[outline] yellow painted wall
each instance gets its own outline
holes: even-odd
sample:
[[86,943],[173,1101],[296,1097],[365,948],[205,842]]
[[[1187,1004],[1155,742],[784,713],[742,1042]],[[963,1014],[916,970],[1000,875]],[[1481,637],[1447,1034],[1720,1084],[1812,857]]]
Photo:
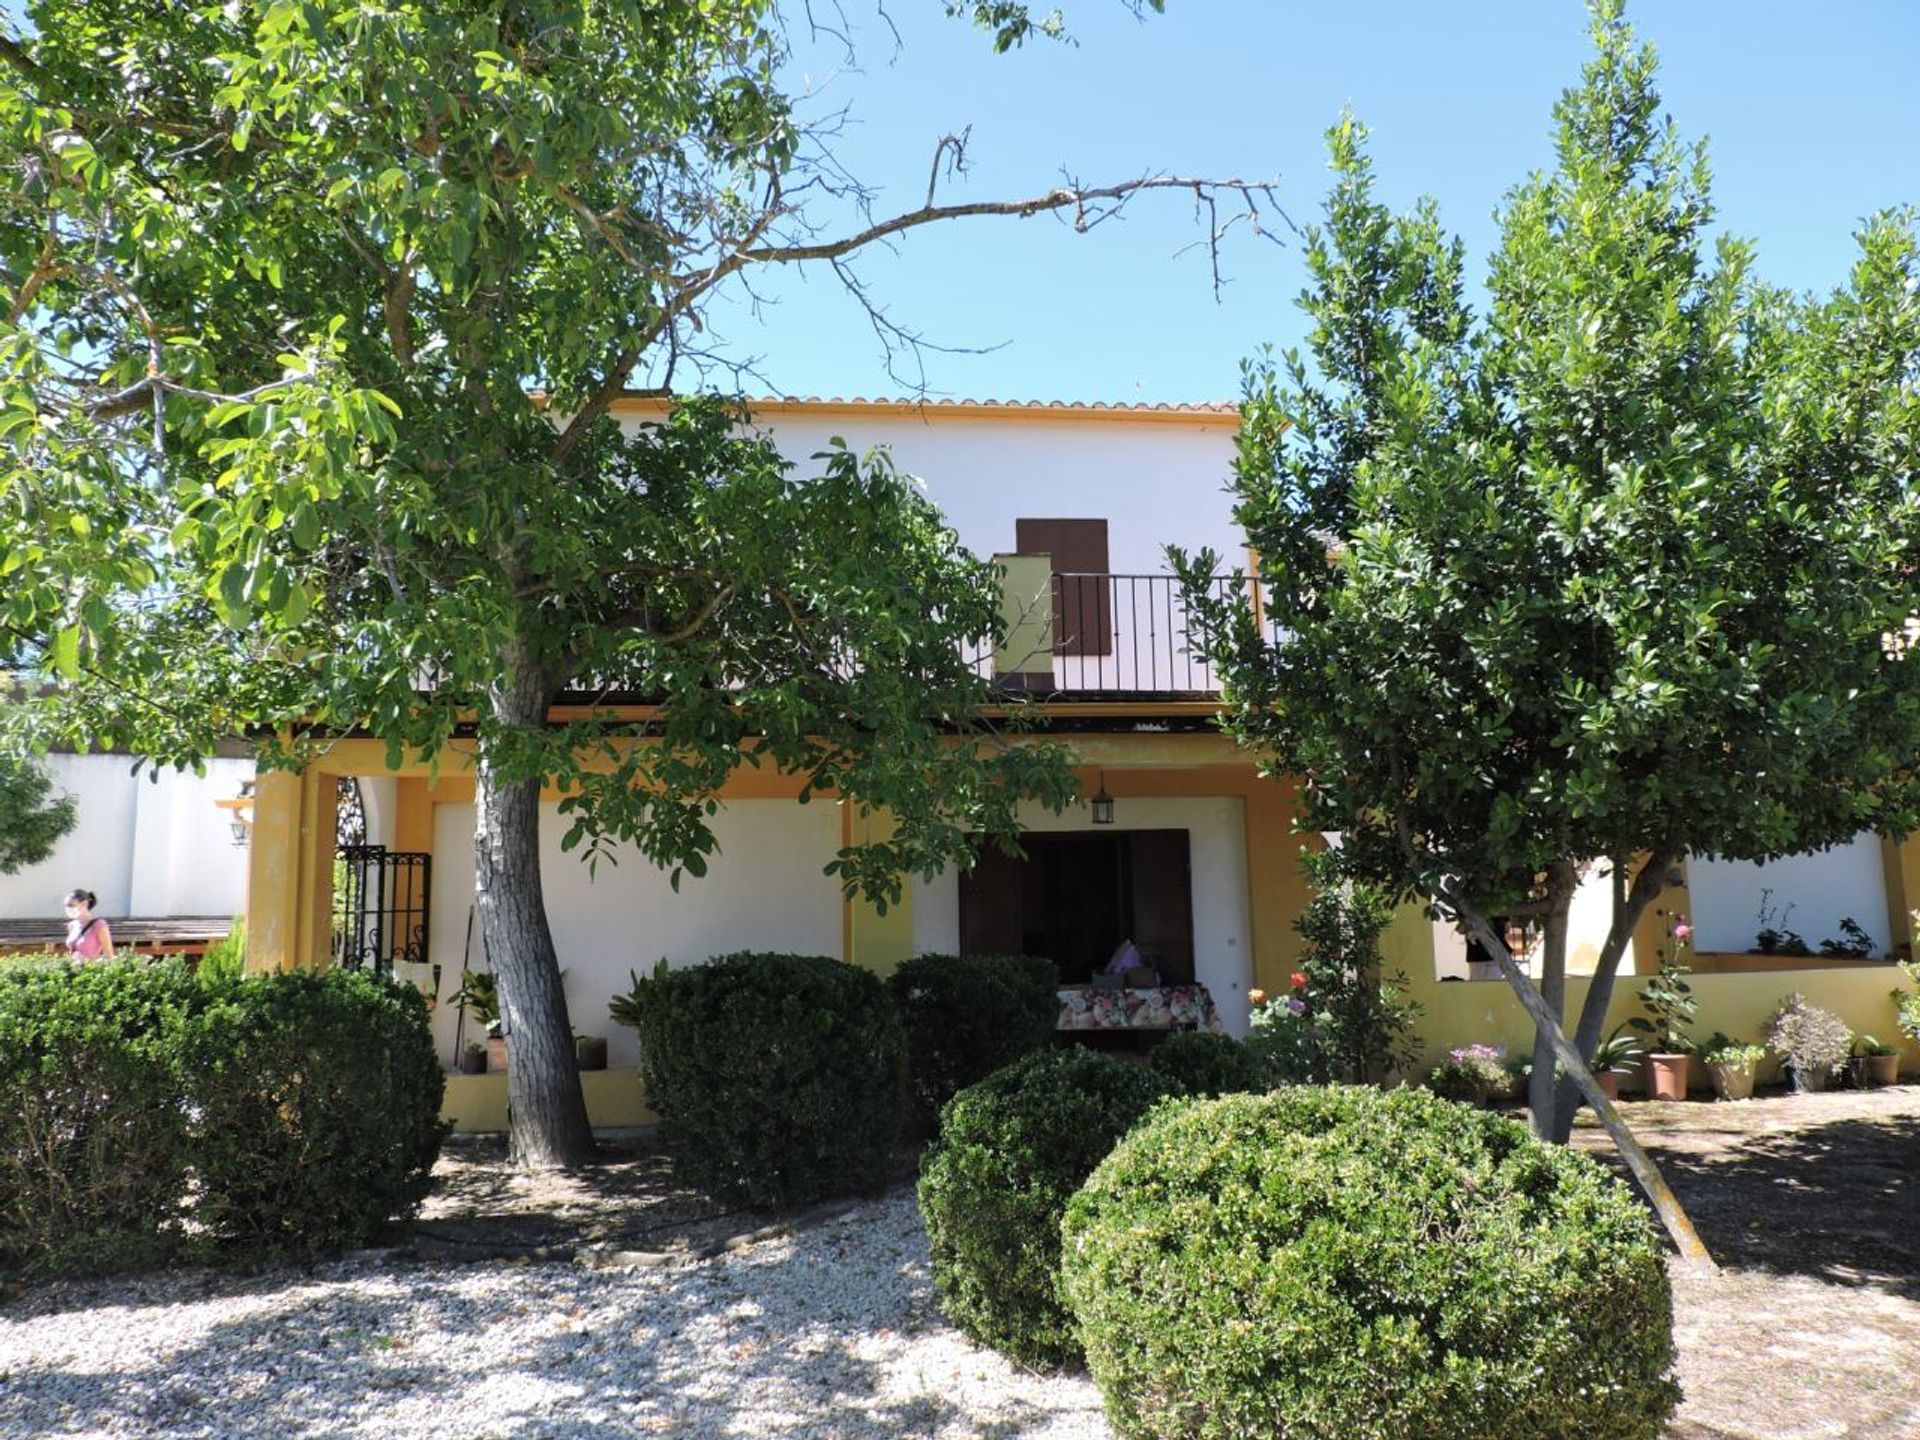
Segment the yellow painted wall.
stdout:
[[[637,1070],[612,1068],[580,1073],[590,1123],[596,1128],[626,1128],[657,1123],[658,1116],[647,1106]],[[446,1076],[446,1090],[441,1113],[461,1133],[499,1133],[507,1129],[507,1091],[505,1074],[464,1075],[456,1073]]]

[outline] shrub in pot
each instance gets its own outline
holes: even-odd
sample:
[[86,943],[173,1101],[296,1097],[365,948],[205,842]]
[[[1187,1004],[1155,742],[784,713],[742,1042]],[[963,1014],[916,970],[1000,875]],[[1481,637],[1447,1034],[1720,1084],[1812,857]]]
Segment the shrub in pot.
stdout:
[[1623,1033],[1631,1027],[1628,1023],[1622,1023],[1597,1048],[1590,1068],[1600,1089],[1610,1100],[1618,1098],[1622,1079],[1644,1055],[1644,1049],[1632,1035]]
[[1166,1037],[1151,1051],[1148,1067],[1164,1077],[1173,1090],[1183,1094],[1212,1097],[1225,1093],[1257,1092],[1268,1088],[1262,1062],[1241,1042],[1221,1033],[1181,1032]]
[[1419,1437],[1432,1440],[1655,1440],[1675,1406],[1670,1295],[1660,1243],[1636,1197],[1588,1156],[1533,1141],[1518,1123],[1411,1090],[1299,1087],[1160,1108],[1121,1142],[1070,1203],[1063,1227],[1063,1286],[1116,1432],[1130,1440],[1286,1436]]
[[1768,1026],[1767,1045],[1785,1064],[1795,1093],[1821,1090],[1851,1056],[1852,1033],[1837,1014],[1809,1002],[1797,991],[1783,998]]
[[1751,1098],[1755,1082],[1756,1068],[1766,1057],[1767,1052],[1764,1046],[1733,1041],[1723,1033],[1716,1033],[1703,1048],[1702,1059],[1707,1068],[1717,1096],[1722,1100],[1739,1101]]
[[930,1134],[942,1106],[960,1090],[1027,1053],[1053,1044],[1060,1012],[1057,970],[1052,961],[1040,957],[926,954],[903,962],[885,982],[902,1018],[906,1043],[908,1086],[919,1130]]
[[[1684,977],[1691,972],[1672,955],[1663,955],[1659,972],[1648,980],[1640,999],[1646,1015],[1629,1019],[1628,1024],[1645,1039],[1646,1090],[1650,1100],[1685,1101],[1690,1077],[1690,1052],[1694,1046],[1685,1029],[1695,1018],[1698,1006]],[[1692,933],[1683,921],[1674,927],[1676,948],[1683,947]]]
[[1447,1059],[1429,1074],[1427,1086],[1442,1098],[1475,1105],[1512,1098],[1517,1089],[1516,1077],[1509,1067],[1505,1047],[1477,1043],[1451,1050]]
[[671,969],[664,961],[609,1008],[614,1020],[638,1029],[642,1077],[650,1106],[660,1115],[680,1175],[723,1196],[757,1205],[795,1204],[877,1189],[886,1177],[898,1131],[903,1085],[903,1042],[899,1016],[878,976],[830,957],[738,952],[686,969]]
[[485,1045],[477,1041],[468,1041],[461,1047],[459,1067],[462,1074],[475,1075],[486,1073],[488,1066],[488,1053]]
[[968,1336],[1031,1366],[1059,1366],[1079,1356],[1078,1332],[1059,1295],[1060,1224],[1067,1202],[1120,1136],[1171,1087],[1162,1075],[1078,1045],[1032,1053],[957,1094],[942,1111],[938,1137],[925,1155],[917,1196],[929,1239],[933,1274],[946,1315]]
[[1897,1047],[1877,1040],[1874,1036],[1863,1034],[1854,1039],[1852,1066],[1855,1082],[1863,1089],[1898,1083],[1899,1052]]

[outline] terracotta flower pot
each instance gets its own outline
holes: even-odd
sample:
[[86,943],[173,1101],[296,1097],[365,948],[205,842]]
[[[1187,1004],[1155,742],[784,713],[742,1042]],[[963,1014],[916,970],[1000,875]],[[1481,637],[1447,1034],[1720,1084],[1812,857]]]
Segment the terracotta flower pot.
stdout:
[[505,1038],[501,1036],[490,1036],[486,1038],[487,1060],[487,1073],[504,1074],[507,1069],[507,1055]]
[[1597,1073],[1594,1077],[1602,1093],[1611,1101],[1619,1098],[1620,1085],[1622,1077],[1621,1072],[1614,1070],[1605,1070]]
[[1686,1054],[1655,1054],[1648,1054],[1646,1068],[1648,1096],[1652,1100],[1683,1101],[1687,1098],[1690,1056]]
[[1897,1084],[1900,1058],[1897,1053],[1889,1055],[1869,1055],[1862,1057],[1863,1080],[1868,1087]]
[[1788,1064],[1786,1068],[1793,1093],[1799,1094],[1819,1092],[1827,1089],[1831,1077],[1828,1071],[1809,1068]]
[[1755,1081],[1755,1071],[1752,1065],[1715,1064],[1708,1067],[1715,1090],[1720,1099],[1731,1101],[1746,1100],[1752,1097]]

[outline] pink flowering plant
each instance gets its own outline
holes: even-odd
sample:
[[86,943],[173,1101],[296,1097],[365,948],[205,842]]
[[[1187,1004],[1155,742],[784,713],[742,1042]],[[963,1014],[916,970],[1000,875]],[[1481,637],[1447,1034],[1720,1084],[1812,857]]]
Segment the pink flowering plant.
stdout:
[[1447,1059],[1432,1071],[1427,1082],[1429,1087],[1444,1098],[1474,1104],[1511,1098],[1516,1088],[1516,1077],[1510,1065],[1506,1048],[1497,1044],[1475,1043],[1449,1050]]

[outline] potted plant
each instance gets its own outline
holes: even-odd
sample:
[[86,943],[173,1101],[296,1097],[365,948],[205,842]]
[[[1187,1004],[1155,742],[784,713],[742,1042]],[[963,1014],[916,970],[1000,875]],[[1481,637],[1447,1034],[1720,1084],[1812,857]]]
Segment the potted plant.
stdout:
[[1733,1101],[1751,1099],[1753,1092],[1757,1065],[1765,1059],[1767,1051],[1764,1046],[1733,1041],[1723,1033],[1716,1033],[1703,1049],[1703,1061],[1707,1067],[1716,1093],[1721,1100]]
[[506,1069],[506,1045],[501,1026],[497,979],[493,973],[467,971],[455,1000],[484,1030],[487,1070],[491,1073],[504,1073]]
[[1623,1022],[1596,1049],[1590,1068],[1603,1094],[1610,1100],[1617,1099],[1622,1078],[1644,1054],[1643,1048],[1632,1035],[1624,1033],[1629,1027],[1629,1023]]
[[1852,1051],[1852,1036],[1844,1022],[1832,1012],[1811,1004],[1798,991],[1783,998],[1770,1023],[1767,1034],[1767,1046],[1783,1059],[1795,1094],[1824,1089],[1833,1073],[1845,1065]]
[[472,1075],[485,1073],[488,1065],[488,1057],[486,1047],[478,1041],[468,1041],[461,1049],[459,1061],[459,1069],[462,1074]]
[[1648,981],[1640,999],[1647,1015],[1631,1019],[1628,1024],[1646,1039],[1646,1072],[1648,1097],[1656,1100],[1685,1101],[1688,1092],[1690,1050],[1694,1047],[1685,1029],[1696,1017],[1698,1005],[1685,978],[1689,971],[1678,958],[1690,942],[1691,928],[1680,916],[1670,931],[1672,949],[1662,952],[1660,971]]
[[[1890,993],[1896,1008],[1896,1026],[1902,1034],[1913,1040],[1920,1040],[1920,991],[1898,989]],[[1901,961],[1899,967],[1909,980],[1920,986],[1920,962],[1909,959]],[[1920,924],[1920,912],[1915,913],[1916,924]]]
[[594,1071],[607,1069],[608,1043],[606,1036],[590,1035],[575,1035],[576,1067],[582,1071]]
[[1853,1057],[1851,1065],[1854,1081],[1860,1088],[1872,1088],[1898,1083],[1899,1052],[1896,1046],[1884,1043],[1871,1035],[1861,1034],[1853,1042]]

